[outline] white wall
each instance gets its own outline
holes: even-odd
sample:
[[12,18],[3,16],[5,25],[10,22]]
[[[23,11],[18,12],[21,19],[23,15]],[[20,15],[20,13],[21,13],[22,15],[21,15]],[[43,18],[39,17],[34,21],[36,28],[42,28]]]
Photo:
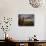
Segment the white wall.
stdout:
[[[46,12],[45,14],[46,10],[45,6],[38,8],[32,8],[30,5],[28,0],[0,0],[0,17],[4,17],[4,16],[8,17],[12,17],[13,19],[12,26],[10,30],[10,31],[7,32],[10,33],[14,38],[15,36],[16,40],[26,40],[30,37],[31,37],[35,34],[36,34],[38,39],[40,40],[44,40],[45,38],[45,33],[46,35],[45,31],[45,27],[44,29],[45,25],[45,18]],[[29,27],[19,27],[18,24],[18,14],[32,14],[33,13],[35,17],[35,26]],[[3,32],[1,31],[0,30],[0,35],[3,35],[1,33]],[[4,37],[0,36],[0,40],[1,39]]]

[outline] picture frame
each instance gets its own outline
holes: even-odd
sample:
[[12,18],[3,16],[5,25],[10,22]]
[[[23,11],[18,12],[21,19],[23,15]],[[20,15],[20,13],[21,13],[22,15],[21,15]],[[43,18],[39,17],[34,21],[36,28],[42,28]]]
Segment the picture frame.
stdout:
[[21,26],[34,26],[34,14],[19,14],[18,17],[18,25]]

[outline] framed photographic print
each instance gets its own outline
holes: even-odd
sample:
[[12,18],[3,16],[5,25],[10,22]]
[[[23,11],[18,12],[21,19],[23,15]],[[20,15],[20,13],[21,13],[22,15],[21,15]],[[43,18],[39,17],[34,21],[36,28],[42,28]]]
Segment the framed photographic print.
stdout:
[[18,25],[21,26],[34,26],[34,14],[19,14],[18,17]]

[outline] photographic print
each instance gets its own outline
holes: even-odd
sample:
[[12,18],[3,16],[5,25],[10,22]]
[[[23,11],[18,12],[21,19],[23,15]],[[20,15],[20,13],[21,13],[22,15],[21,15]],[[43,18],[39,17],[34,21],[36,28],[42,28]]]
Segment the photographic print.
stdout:
[[19,14],[18,17],[18,25],[21,26],[34,26],[34,14]]

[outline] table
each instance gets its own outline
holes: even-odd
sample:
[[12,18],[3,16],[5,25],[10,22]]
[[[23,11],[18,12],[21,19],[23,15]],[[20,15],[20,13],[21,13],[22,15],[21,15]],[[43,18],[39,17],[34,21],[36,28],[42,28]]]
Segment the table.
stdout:
[[23,40],[9,40],[8,44],[9,42],[9,44],[13,44],[17,46],[46,46],[46,40],[43,40],[35,41]]

